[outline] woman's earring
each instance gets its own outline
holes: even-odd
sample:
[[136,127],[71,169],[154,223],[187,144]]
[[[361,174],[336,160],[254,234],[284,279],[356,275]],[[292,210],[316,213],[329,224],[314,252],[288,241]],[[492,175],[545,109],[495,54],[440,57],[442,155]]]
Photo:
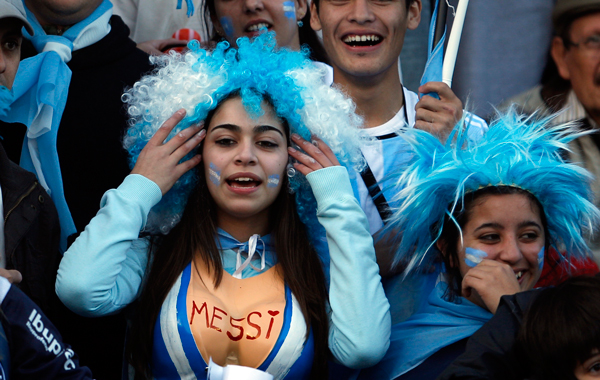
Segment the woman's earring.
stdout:
[[296,170],[293,165],[293,158],[290,156],[288,160],[287,169],[287,175],[290,179],[294,177],[296,174]]
[[293,178],[294,177],[296,173],[296,169],[292,166],[294,165],[290,163],[287,166],[287,175],[289,178]]
[[299,21],[297,21],[298,26],[300,29],[303,25],[303,23],[300,19]]

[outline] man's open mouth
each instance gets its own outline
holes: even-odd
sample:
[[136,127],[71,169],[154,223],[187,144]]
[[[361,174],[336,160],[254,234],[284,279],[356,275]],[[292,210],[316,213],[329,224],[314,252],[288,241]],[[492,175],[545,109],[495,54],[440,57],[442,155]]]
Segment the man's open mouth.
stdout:
[[348,45],[353,47],[357,47],[374,46],[380,43],[384,39],[381,36],[373,34],[358,35],[354,34],[348,34],[341,40]]

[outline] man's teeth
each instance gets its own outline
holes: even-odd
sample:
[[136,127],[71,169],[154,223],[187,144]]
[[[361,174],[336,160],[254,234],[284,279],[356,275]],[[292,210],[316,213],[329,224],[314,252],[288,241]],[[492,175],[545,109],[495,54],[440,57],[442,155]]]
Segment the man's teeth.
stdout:
[[342,41],[346,43],[357,42],[368,42],[366,41],[378,42],[380,39],[380,37],[375,35],[349,35]]
[[516,275],[516,279],[518,280],[523,276],[524,272],[525,271],[520,271],[515,274]]
[[265,23],[260,23],[252,25],[246,29],[250,32],[252,32],[258,31],[262,28],[268,28],[269,26],[269,24]]

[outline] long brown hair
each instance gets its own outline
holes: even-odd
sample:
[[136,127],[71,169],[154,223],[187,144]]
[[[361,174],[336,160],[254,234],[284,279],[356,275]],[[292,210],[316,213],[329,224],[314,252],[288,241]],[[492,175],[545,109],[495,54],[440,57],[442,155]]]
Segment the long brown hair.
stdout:
[[[150,250],[153,254],[149,263],[149,271],[140,299],[127,350],[130,362],[136,371],[136,379],[152,379],[151,365],[155,324],[164,300],[177,279],[196,254],[204,261],[213,277],[215,286],[220,284],[223,268],[220,254],[215,239],[217,232],[217,221],[216,206],[208,191],[204,169],[197,169],[198,184],[190,196],[179,224],[167,236],[154,238]],[[278,264],[278,273],[296,297],[307,325],[307,337],[312,327],[315,343],[315,352],[311,377],[316,379],[327,378],[328,338],[328,320],[326,311],[327,293],[324,273],[316,252],[310,243],[305,228],[297,214],[294,195],[287,191],[288,180],[285,175],[282,188],[274,203],[270,206],[269,217],[271,232],[274,239]],[[214,111],[208,114],[205,126],[209,126]],[[289,136],[289,128],[285,126],[286,132]]]

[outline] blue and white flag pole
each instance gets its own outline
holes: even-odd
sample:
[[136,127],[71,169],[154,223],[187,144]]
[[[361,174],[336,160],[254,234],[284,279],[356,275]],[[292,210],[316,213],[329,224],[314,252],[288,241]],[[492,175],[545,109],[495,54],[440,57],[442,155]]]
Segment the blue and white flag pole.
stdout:
[[[447,11],[445,0],[437,0],[433,11],[429,30],[428,45],[428,57],[421,80],[420,85],[434,81],[442,81],[442,71],[444,55],[444,47],[446,35],[446,21],[444,16]],[[427,94],[421,94],[421,96],[428,95],[439,99],[439,96],[435,93],[429,93]]]
[[456,14],[449,38],[442,71],[442,81],[451,87],[453,74],[455,66],[457,55],[467,10],[469,0],[460,0],[457,6]]
[[[428,58],[421,81],[421,85],[434,81],[438,82],[442,81],[451,87],[452,78],[461,37],[468,4],[468,0],[461,0],[459,1],[455,17],[448,41],[445,54],[444,53],[444,47],[446,40],[447,29],[446,26],[447,0],[437,0],[435,6],[432,16],[429,33],[428,46]],[[440,98],[434,93],[429,93],[428,95]]]

